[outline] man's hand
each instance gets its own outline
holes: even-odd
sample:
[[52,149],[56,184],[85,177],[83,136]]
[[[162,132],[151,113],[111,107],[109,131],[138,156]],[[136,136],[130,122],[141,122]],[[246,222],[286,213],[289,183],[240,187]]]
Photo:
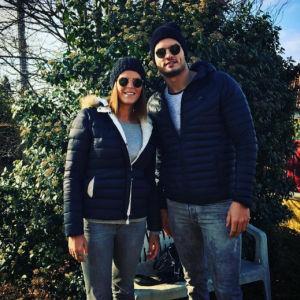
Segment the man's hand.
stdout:
[[170,225],[168,219],[168,211],[165,209],[160,209],[161,218],[162,224],[162,228],[165,233],[170,237],[172,238],[172,235]]
[[149,248],[147,252],[146,260],[148,261],[152,260],[157,256],[160,246],[160,244],[159,235],[151,234],[149,238]]
[[230,237],[234,238],[238,236],[241,233],[248,227],[250,218],[250,212],[249,208],[238,202],[233,202],[231,205],[227,215],[226,223],[226,227],[228,227],[231,225]]
[[85,238],[84,235],[80,235],[80,236],[69,237],[68,240],[69,251],[72,256],[77,260],[80,262],[85,262],[84,255],[86,256],[88,255],[87,248],[87,243]]

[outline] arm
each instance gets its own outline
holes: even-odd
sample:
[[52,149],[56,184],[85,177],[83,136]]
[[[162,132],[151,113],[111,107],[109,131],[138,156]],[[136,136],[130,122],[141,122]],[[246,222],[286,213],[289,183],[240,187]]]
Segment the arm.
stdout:
[[158,200],[160,209],[164,209],[167,210],[167,206],[166,197],[164,191],[164,186],[160,176],[160,172],[161,166],[164,156],[163,147],[162,142],[159,136],[158,130],[154,123],[154,135],[156,147],[156,159],[155,172],[155,176],[157,188]]
[[170,225],[168,219],[168,210],[166,209],[160,209],[160,212],[162,224],[162,228],[165,233],[170,237],[172,238],[172,234]]
[[161,224],[159,214],[159,208],[157,196],[157,190],[155,180],[155,150],[150,158],[146,170],[146,175],[148,179],[151,183],[151,191],[150,195],[148,199],[148,203],[147,226],[150,231],[149,242],[149,250],[148,248],[146,259],[150,261],[154,259],[157,255],[160,248],[159,232],[161,229]]
[[[148,206],[147,223],[148,230],[153,231],[160,231],[161,229],[161,224],[159,212],[159,205],[157,195],[157,190],[155,180],[155,150],[153,150],[148,162],[147,166],[145,170],[145,174],[147,178],[151,184],[151,191],[147,201]],[[149,143],[154,141],[152,136],[149,142]]]
[[226,75],[223,82],[221,105],[221,110],[227,129],[236,149],[235,184],[235,191],[233,197],[233,203],[228,211],[227,220],[227,226],[231,225],[230,237],[236,237],[239,233],[243,232],[249,223],[250,215],[250,208],[252,204],[254,181],[257,153],[257,142],[251,113],[245,96],[238,85],[230,76]]
[[64,215],[65,231],[67,236],[71,236],[73,237],[83,235],[83,200],[84,190],[83,192],[84,179],[89,153],[90,142],[89,121],[89,116],[87,110],[81,110],[78,114],[72,125],[69,136],[68,150],[67,152],[64,177]]
[[161,162],[163,158],[163,152],[161,142],[158,135],[157,131],[155,131],[155,135],[157,148],[156,155],[156,170],[155,175],[156,173],[157,189],[158,197],[159,201],[160,213],[163,231],[170,237],[172,237],[171,229],[168,220],[168,214],[166,198],[164,191],[164,188],[162,180],[160,178],[160,174]]

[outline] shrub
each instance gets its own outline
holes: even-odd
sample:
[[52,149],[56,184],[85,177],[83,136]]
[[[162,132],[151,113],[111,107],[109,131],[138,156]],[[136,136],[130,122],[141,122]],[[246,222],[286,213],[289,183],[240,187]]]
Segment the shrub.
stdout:
[[13,172],[3,172],[0,184],[1,220],[0,240],[1,274],[3,281],[22,280],[26,283],[41,276],[45,280],[55,277],[55,282],[49,289],[54,297],[83,297],[82,275],[77,263],[69,255],[63,230],[62,195],[63,170],[66,151],[68,129],[79,108],[79,96],[91,93],[107,97],[109,89],[109,72],[116,59],[125,56],[132,56],[141,60],[147,72],[147,96],[151,95],[158,73],[150,59],[149,46],[150,37],[155,28],[170,20],[180,24],[190,50],[188,63],[202,59],[212,62],[218,70],[227,72],[236,79],[249,101],[257,133],[259,147],[252,217],[252,223],[269,233],[279,224],[290,217],[290,212],[281,202],[293,189],[293,185],[285,175],[285,157],[289,157],[293,150],[294,128],[292,117],[296,98],[295,90],[290,85],[299,70],[290,59],[285,60],[278,54],[283,53],[279,41],[279,27],[274,27],[268,14],[251,14],[251,6],[237,6],[211,1],[165,1],[163,6],[157,1],[116,1],[110,6],[105,2],[96,2],[101,6],[89,5],[89,1],[66,0],[65,5],[57,1],[57,10],[65,29],[70,50],[57,59],[49,62],[51,67],[41,72],[49,85],[49,90],[36,97],[31,91],[17,99],[13,108],[15,116],[22,124],[21,136],[26,147],[27,161],[15,161]]

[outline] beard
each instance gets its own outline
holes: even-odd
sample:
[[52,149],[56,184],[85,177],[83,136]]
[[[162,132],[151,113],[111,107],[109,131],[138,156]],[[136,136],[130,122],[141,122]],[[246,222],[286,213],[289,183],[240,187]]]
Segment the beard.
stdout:
[[174,70],[172,69],[168,71],[166,71],[166,70],[162,68],[157,66],[158,69],[161,74],[162,75],[168,78],[176,77],[177,76],[181,74],[185,69],[185,64],[184,64],[180,66],[180,68]]

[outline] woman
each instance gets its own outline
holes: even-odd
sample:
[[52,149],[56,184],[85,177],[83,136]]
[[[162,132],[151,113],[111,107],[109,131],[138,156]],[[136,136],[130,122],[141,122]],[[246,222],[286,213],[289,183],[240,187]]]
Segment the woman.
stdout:
[[144,238],[147,218],[148,227],[150,231],[148,259],[154,259],[159,249],[159,238],[158,234],[161,229],[158,204],[156,196],[154,172],[155,166],[155,146],[153,138],[151,121],[146,114],[146,103],[143,83],[145,79],[145,72],[140,62],[133,58],[128,57],[119,60],[115,63],[111,72],[110,83],[112,90],[109,105],[104,99],[100,99],[95,96],[88,96],[83,98],[81,104],[84,109],[79,112],[71,128],[66,161],[64,181],[65,225],[66,234],[69,238],[69,250],[71,255],[82,264],[87,295],[87,299],[107,300],[111,299],[111,288],[113,292],[113,299],[134,299],[134,293],[133,282]]

